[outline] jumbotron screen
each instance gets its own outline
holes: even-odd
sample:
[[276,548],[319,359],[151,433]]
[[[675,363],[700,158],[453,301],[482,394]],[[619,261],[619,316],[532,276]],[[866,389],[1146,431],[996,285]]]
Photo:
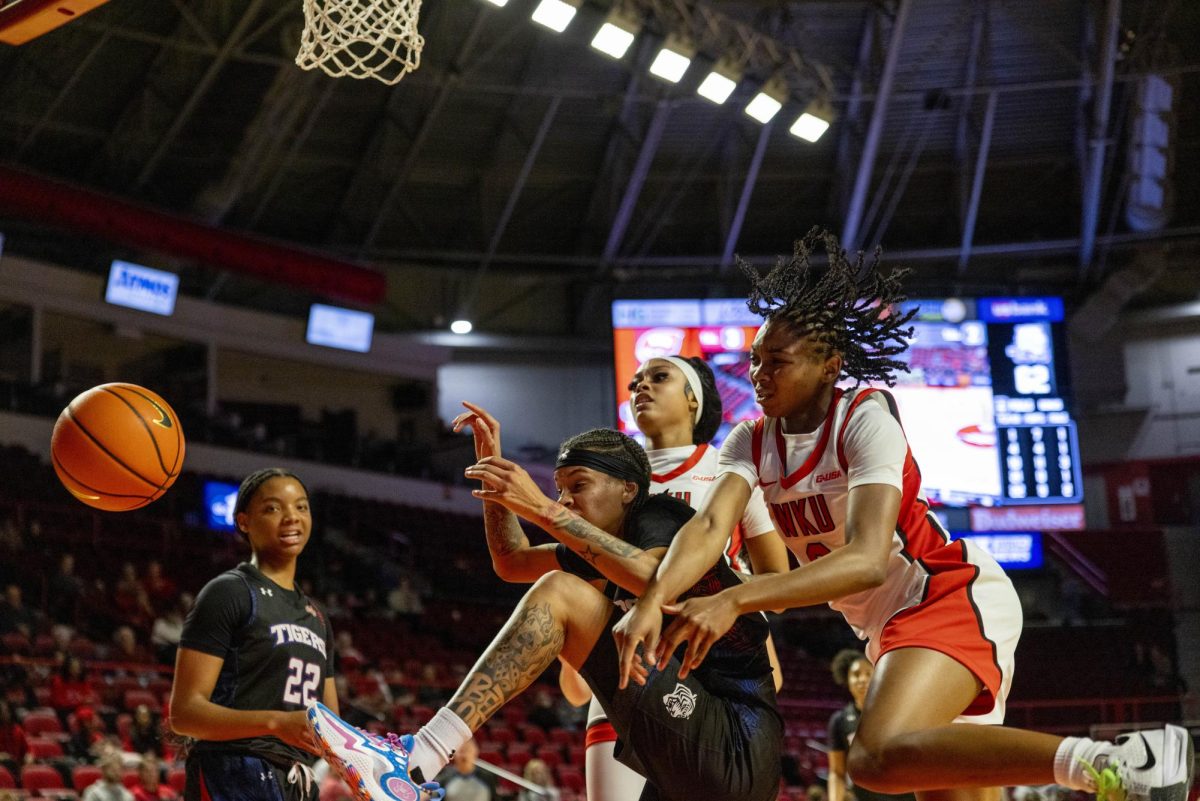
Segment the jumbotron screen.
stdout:
[[[892,388],[914,456],[921,468],[928,498],[945,506],[1080,503],[1082,490],[1076,428],[1069,410],[1062,300],[1054,297],[999,298],[910,300],[902,308],[918,307],[909,348],[900,358],[910,367]],[[718,445],[736,422],[761,416],[749,377],[749,349],[761,320],[739,299],[619,300],[613,303],[614,349],[619,430],[638,437],[629,403],[628,382],[640,363],[658,355],[702,356],[712,367],[723,402],[724,420],[715,440]]]

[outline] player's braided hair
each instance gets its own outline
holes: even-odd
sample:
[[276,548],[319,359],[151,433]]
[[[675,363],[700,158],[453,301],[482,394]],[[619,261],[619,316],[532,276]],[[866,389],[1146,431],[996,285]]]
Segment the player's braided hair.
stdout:
[[[842,377],[853,378],[856,382],[881,381],[894,386],[896,370],[908,371],[907,365],[894,358],[908,347],[907,339],[912,336],[912,327],[904,327],[916,313],[916,308],[900,314],[893,305],[906,299],[900,282],[910,271],[901,267],[885,275],[880,269],[880,252],[877,248],[870,263],[864,267],[864,254],[860,251],[854,259],[849,258],[834,234],[816,226],[795,243],[791,258],[780,257],[767,276],[760,276],[752,266],[739,258],[738,265],[752,283],[747,305],[751,311],[769,321],[777,319],[787,323],[797,336],[811,335],[826,348],[826,354],[835,351],[843,356]],[[819,245],[828,256],[828,269],[818,278],[814,278],[809,258]]]
[[866,660],[866,656],[860,651],[848,648],[838,652],[833,659],[831,665],[831,673],[836,684],[843,687],[847,686],[849,672],[855,661]]
[[560,445],[560,453],[575,449],[596,452],[616,459],[625,464],[638,477],[637,482],[639,491],[632,508],[637,510],[647,499],[651,473],[650,463],[642,447],[630,437],[613,429],[597,428],[570,437]]

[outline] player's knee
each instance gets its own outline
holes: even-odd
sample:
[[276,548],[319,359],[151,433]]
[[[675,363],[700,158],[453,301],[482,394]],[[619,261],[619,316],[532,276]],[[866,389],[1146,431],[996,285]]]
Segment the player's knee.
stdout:
[[911,762],[902,738],[892,738],[879,741],[866,740],[856,737],[851,744],[847,757],[847,771],[855,785],[879,793],[898,794],[908,792],[912,789],[903,773],[905,769]]
[[590,592],[597,593],[596,589],[579,577],[562,571],[555,570],[541,576],[533,585],[529,591],[528,596],[535,597],[564,609],[570,608],[573,603],[577,603]]

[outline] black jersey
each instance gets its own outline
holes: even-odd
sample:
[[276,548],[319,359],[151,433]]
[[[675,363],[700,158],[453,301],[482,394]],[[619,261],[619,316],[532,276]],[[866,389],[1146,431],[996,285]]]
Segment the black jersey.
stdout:
[[[184,624],[180,646],[222,658],[224,662],[210,699],[213,703],[233,709],[298,711],[323,698],[325,679],[333,676],[333,636],[327,618],[318,606],[299,591],[282,588],[251,564],[243,563],[211,580],[201,591]],[[317,757],[290,746],[271,736],[225,741],[200,741],[193,747],[198,751],[234,751],[252,754],[282,765],[298,761],[311,765]]]
[[[729,631],[713,644],[706,659],[696,671],[710,691],[729,697],[752,692],[757,679],[772,672],[764,642],[771,631],[765,617],[762,613],[748,613],[738,617]],[[694,516],[695,510],[684,502],[666,493],[651,495],[627,524],[624,541],[645,551],[669,546],[678,530]],[[742,582],[722,556],[688,591],[679,596],[681,601],[692,597],[712,595]],[[603,578],[598,570],[564,545],[559,543],[556,553],[561,569],[586,579]],[[610,581],[605,586],[605,593],[619,609],[628,610],[636,600],[632,593]]]

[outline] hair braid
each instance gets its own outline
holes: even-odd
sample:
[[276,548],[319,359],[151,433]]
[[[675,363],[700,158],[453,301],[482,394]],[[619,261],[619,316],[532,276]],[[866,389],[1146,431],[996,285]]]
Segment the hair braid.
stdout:
[[612,456],[633,467],[640,476],[638,497],[634,500],[633,508],[639,508],[648,495],[648,488],[650,483],[651,467],[645,452],[636,440],[616,430],[605,428],[596,428],[571,437],[561,443],[560,452],[575,449],[587,450]]
[[[880,249],[876,250],[870,263],[865,265],[862,251],[851,261],[833,233],[815,226],[795,244],[791,258],[780,257],[766,276],[762,276],[750,265],[739,258],[738,265],[752,284],[747,302],[748,308],[768,321],[778,319],[786,323],[800,336],[811,335],[830,350],[839,352],[843,358],[842,377],[853,378],[857,383],[875,381],[895,385],[895,370],[909,371],[907,365],[894,357],[906,351],[913,327],[904,327],[916,313],[916,308],[901,314],[891,307],[906,299],[900,282],[911,270],[899,268],[885,275],[880,269]],[[815,278],[810,259],[819,244],[828,256],[828,269]]]

